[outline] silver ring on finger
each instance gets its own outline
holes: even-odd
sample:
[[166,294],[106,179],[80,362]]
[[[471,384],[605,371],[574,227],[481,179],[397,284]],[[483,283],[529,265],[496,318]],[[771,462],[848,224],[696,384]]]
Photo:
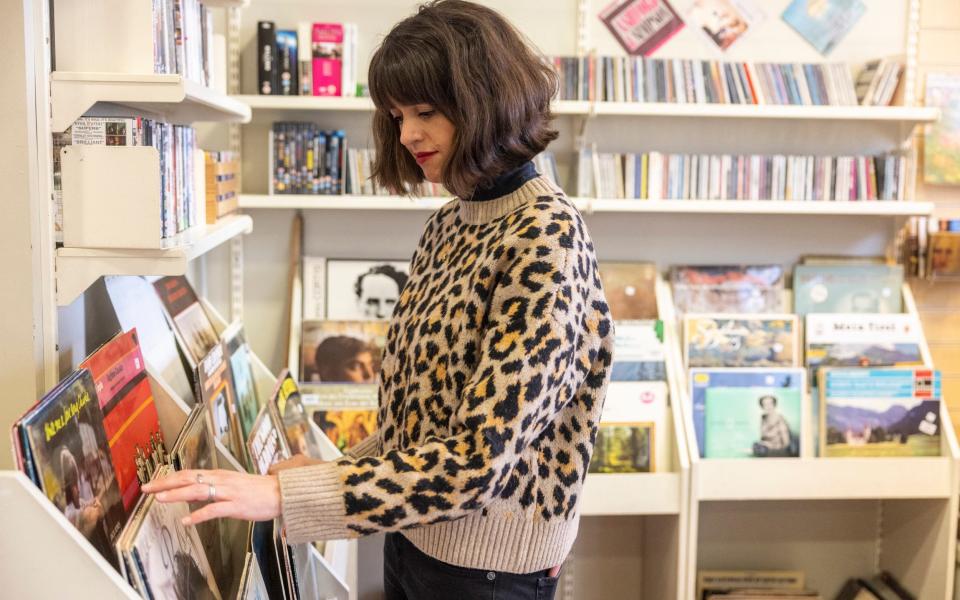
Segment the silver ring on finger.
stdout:
[[208,502],[212,502],[216,500],[216,489],[214,485],[212,484],[208,484],[208,499],[207,497]]
[[196,479],[197,483],[202,485],[204,482],[203,474],[198,472],[196,475]]

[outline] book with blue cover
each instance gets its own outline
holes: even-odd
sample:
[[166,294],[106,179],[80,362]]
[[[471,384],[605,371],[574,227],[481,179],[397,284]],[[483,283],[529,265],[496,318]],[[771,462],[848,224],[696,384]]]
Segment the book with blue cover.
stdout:
[[799,457],[801,452],[803,404],[805,400],[806,384],[804,371],[799,368],[759,368],[755,369],[705,368],[690,369],[690,385],[694,427],[700,454],[702,458],[738,458]]
[[684,362],[688,368],[703,367],[791,367],[799,365],[799,330],[797,316],[789,314],[724,315],[720,314],[687,314],[683,321],[684,343]]
[[862,0],[793,0],[782,14],[782,19],[822,55],[828,55],[834,48],[849,32],[866,11],[866,6]]
[[941,380],[939,371],[921,367],[869,369],[821,369],[819,377],[821,430],[825,433],[820,436],[821,457],[892,457],[939,456],[941,452],[940,430]]
[[826,265],[801,265],[794,267],[794,312],[800,315],[811,313],[902,313],[902,297],[901,290],[904,279],[903,267],[899,265],[842,264]]

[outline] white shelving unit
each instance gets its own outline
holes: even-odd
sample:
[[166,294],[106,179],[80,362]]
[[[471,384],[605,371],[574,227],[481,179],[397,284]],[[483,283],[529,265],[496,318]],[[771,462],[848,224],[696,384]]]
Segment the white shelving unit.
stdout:
[[108,103],[121,105],[137,114],[148,114],[173,124],[188,124],[201,121],[248,122],[251,117],[251,108],[239,100],[217,92],[179,75],[164,75],[121,73],[80,72],[52,72],[51,77],[51,127],[54,132],[62,132],[81,116],[99,103]]
[[89,248],[60,248],[56,252],[57,303],[62,306],[69,304],[102,275],[182,275],[186,273],[189,263],[216,248],[237,237],[251,232],[253,228],[252,218],[247,215],[232,215],[224,218],[212,225],[198,225],[168,240],[166,248],[155,250],[132,249],[128,250]]

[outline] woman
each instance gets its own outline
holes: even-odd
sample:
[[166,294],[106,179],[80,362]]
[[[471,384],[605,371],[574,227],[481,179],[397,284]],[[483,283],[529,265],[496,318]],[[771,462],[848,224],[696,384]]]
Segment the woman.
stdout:
[[384,185],[403,190],[422,181],[441,182],[458,196],[430,218],[412,260],[410,277],[394,310],[383,358],[379,392],[378,431],[343,458],[326,464],[301,457],[275,467],[276,475],[264,477],[224,472],[182,472],[146,488],[161,500],[212,500],[191,516],[191,522],[226,516],[259,520],[282,515],[290,542],[351,537],[386,531],[384,582],[388,598],[553,598],[558,570],[575,540],[579,519],[578,504],[609,379],[613,344],[612,323],[600,283],[594,249],[580,215],[559,189],[537,174],[530,160],[558,135],[551,127],[550,102],[557,89],[557,77],[500,15],[486,8],[460,0],[444,0],[422,6],[416,14],[395,26],[373,57],[369,72],[377,150],[376,178]]

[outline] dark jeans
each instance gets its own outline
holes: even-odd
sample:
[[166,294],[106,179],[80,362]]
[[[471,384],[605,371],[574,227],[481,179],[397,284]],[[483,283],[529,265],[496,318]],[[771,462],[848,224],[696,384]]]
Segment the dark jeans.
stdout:
[[426,555],[399,533],[388,533],[384,545],[384,584],[386,600],[553,600],[556,590],[558,578],[548,576],[548,570],[524,574],[480,570],[451,565]]

